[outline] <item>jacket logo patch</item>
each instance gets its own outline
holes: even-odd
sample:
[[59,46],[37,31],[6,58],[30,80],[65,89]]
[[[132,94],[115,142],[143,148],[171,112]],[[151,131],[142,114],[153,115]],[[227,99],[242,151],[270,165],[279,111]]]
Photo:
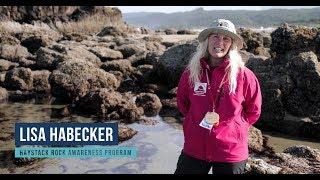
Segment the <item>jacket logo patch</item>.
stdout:
[[207,83],[204,83],[196,82],[194,88],[194,95],[200,96],[204,96],[206,92],[207,88]]

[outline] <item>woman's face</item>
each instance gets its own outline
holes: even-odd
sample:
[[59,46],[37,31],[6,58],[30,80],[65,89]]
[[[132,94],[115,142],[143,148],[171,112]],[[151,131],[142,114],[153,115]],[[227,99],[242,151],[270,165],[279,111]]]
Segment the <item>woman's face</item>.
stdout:
[[213,58],[221,58],[223,57],[227,54],[232,43],[232,39],[229,37],[222,34],[211,34],[208,39],[208,50],[210,54]]

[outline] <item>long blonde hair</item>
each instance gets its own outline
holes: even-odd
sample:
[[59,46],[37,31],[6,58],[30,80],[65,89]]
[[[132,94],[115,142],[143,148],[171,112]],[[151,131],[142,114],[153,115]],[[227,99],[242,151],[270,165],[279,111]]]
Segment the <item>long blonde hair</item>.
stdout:
[[[229,87],[230,93],[235,93],[235,91],[237,87],[237,75],[239,71],[239,69],[244,67],[244,63],[238,51],[237,47],[233,42],[232,44],[227,55],[230,60],[230,62],[226,69],[229,83]],[[209,59],[210,55],[208,51],[208,37],[205,41],[199,42],[199,44],[196,51],[193,55],[187,67],[190,71],[189,82],[194,86],[195,82],[199,82],[202,71],[201,73],[201,68],[200,59],[204,57],[208,59]]]

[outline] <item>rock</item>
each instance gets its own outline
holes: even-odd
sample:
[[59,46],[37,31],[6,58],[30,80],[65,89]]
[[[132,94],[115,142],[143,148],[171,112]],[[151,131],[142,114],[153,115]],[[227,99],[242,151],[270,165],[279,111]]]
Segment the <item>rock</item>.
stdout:
[[151,32],[152,31],[144,27],[143,27],[138,28],[140,29],[141,34],[150,34]]
[[163,40],[163,38],[159,36],[153,35],[149,35],[151,36],[146,36],[141,39],[147,42],[156,42],[161,43]]
[[116,50],[120,51],[123,55],[123,58],[126,59],[131,56],[137,54],[142,54],[146,51],[145,47],[141,46],[143,47],[133,44],[125,44],[120,46],[116,49]]
[[122,142],[130,139],[139,132],[135,130],[122,124],[119,124],[119,129],[118,133],[119,141]]
[[261,131],[253,126],[251,126],[249,130],[249,150],[252,152],[260,152],[264,150],[263,145],[263,137]]
[[6,73],[4,84],[5,87],[9,89],[18,90],[32,90],[33,88],[33,78],[31,69],[20,67],[22,68],[17,68],[10,70]]
[[66,106],[62,108],[53,108],[51,109],[51,113],[50,117],[53,118],[62,118],[71,116],[71,111],[70,107]]
[[164,31],[166,34],[167,35],[177,34],[177,30],[173,29],[165,29]]
[[138,123],[140,124],[147,125],[155,125],[159,122],[155,120],[154,120],[151,118],[146,117],[142,117],[139,121]]
[[27,48],[30,53],[34,54],[40,47],[44,47],[49,46],[52,42],[53,44],[53,40],[49,38],[49,36],[34,35],[26,38],[21,41],[21,45]]
[[180,35],[189,34],[187,35],[192,35],[197,34],[195,31],[189,30],[183,29],[185,30],[178,30],[176,34]]
[[74,32],[70,32],[72,33],[68,33],[64,34],[63,38],[60,40],[65,40],[72,41],[81,42],[87,40],[88,40],[88,36],[82,33]]
[[292,155],[293,156],[301,158],[310,158],[316,161],[319,161],[320,163],[320,150],[308,147],[309,146],[300,145],[296,145],[298,146],[293,146],[286,148],[283,152],[283,153],[287,153]]
[[109,61],[102,64],[101,68],[108,72],[109,71],[120,71],[123,75],[128,76],[132,73],[134,69],[132,68],[131,63],[130,61],[126,60],[112,60],[114,61]]
[[122,31],[119,27],[115,26],[107,26],[105,27],[96,35],[101,37],[109,35],[114,36],[118,36],[127,37],[127,35],[123,32]]
[[31,55],[26,48],[20,45],[11,45],[1,44],[0,47],[0,58],[1,58],[14,62],[18,62],[20,59],[30,57]]
[[6,89],[1,87],[0,88],[0,103],[5,102],[7,101],[9,96],[8,97],[8,93]]
[[162,107],[160,112],[159,113],[160,116],[163,117],[172,117],[176,119],[179,119],[182,124],[182,122],[183,116],[179,110],[178,110],[176,98],[171,98],[173,99],[161,99]]
[[311,28],[296,26],[290,26],[287,24],[283,24],[283,25],[279,27],[271,33],[272,41],[271,46],[270,44],[270,49],[278,54],[284,54],[284,53],[289,51],[303,49],[307,50],[311,50],[315,48],[314,40],[316,37],[318,31],[317,28]]
[[4,83],[3,82],[5,81],[5,76],[6,72],[0,72],[0,85]]
[[138,107],[143,107],[145,115],[146,116],[154,116],[158,115],[162,107],[160,100],[157,95],[149,93],[140,93],[137,97],[135,102]]
[[250,167],[250,174],[278,174],[281,170],[281,168],[270,164],[266,162],[262,159],[256,158],[249,158],[248,161],[248,163]]
[[95,47],[94,47],[88,50],[93,53],[97,56],[103,61],[105,61],[117,59],[122,59],[123,57],[122,53],[119,51],[113,50],[105,47],[97,46]]
[[66,58],[65,58],[63,54],[60,53],[50,49],[46,48],[40,48],[36,53],[36,64],[39,68],[50,69],[56,69],[59,63],[65,61]]
[[136,106],[132,99],[125,96],[117,92],[106,88],[102,88],[94,91],[90,91],[87,95],[80,99],[76,106],[80,111],[84,110],[83,112],[97,115],[106,119],[107,120],[120,120],[127,123],[131,123],[139,120],[143,113],[143,109]]
[[180,77],[183,71],[187,65],[190,60],[191,56],[195,51],[197,47],[197,43],[198,42],[194,41],[189,43],[175,46],[165,51],[161,57],[159,59],[158,64],[154,66],[157,73],[159,77],[163,77],[163,81],[171,88],[177,87]]
[[29,101],[35,98],[36,96],[35,92],[27,91],[23,91],[17,90],[15,91],[11,91],[7,92],[9,93],[9,101],[12,102],[22,102]]
[[49,93],[51,88],[49,81],[49,77],[51,73],[50,71],[46,70],[41,70],[39,71],[32,71],[33,77],[33,83],[34,91],[39,92]]
[[49,80],[52,90],[52,95],[59,97],[64,98],[68,101],[72,100],[75,101],[87,94],[90,90],[98,88],[108,88],[115,89],[119,87],[119,83],[113,74],[108,73],[101,69],[96,68],[92,63],[81,60],[71,60],[69,61],[65,61],[59,64],[58,68],[51,73]]
[[3,60],[5,59],[0,59],[0,71],[7,71],[16,67],[20,65],[19,64],[11,62],[12,61]]
[[20,44],[20,41],[16,38],[14,36],[8,35],[1,35],[0,38],[0,44],[13,45],[11,46],[18,45]]

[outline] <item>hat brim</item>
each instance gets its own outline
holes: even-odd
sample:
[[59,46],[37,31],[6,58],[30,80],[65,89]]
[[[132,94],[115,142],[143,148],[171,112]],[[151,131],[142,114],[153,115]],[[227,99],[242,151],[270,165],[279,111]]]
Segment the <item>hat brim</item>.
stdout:
[[201,42],[206,40],[210,34],[215,33],[219,34],[223,34],[231,38],[237,46],[239,50],[243,48],[243,42],[242,38],[238,35],[231,32],[223,29],[213,28],[209,28],[204,30],[198,35],[198,40]]

